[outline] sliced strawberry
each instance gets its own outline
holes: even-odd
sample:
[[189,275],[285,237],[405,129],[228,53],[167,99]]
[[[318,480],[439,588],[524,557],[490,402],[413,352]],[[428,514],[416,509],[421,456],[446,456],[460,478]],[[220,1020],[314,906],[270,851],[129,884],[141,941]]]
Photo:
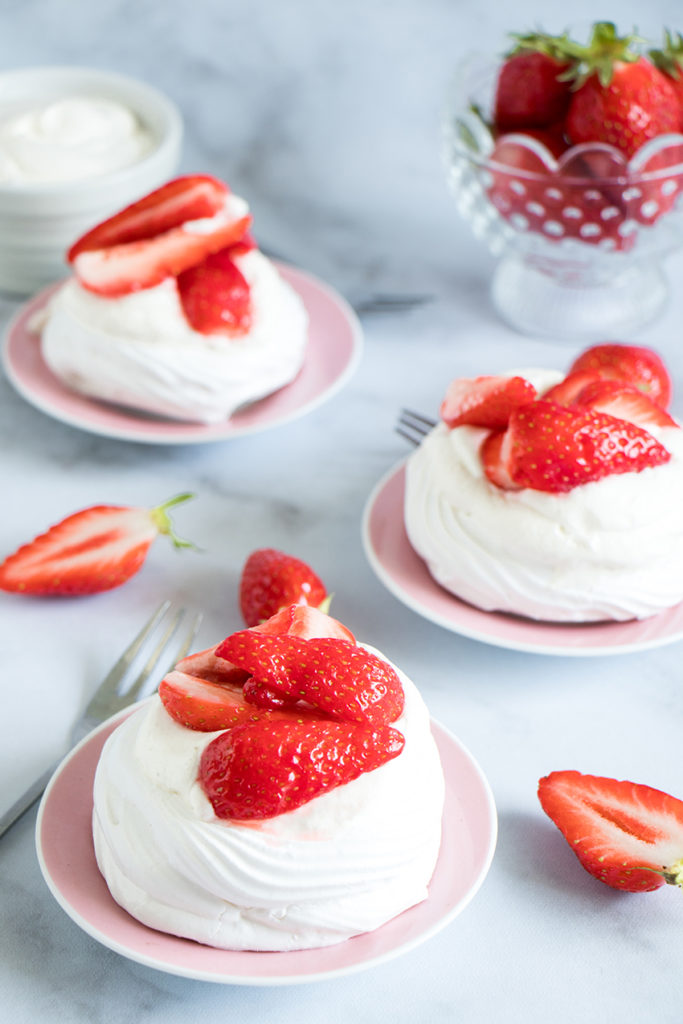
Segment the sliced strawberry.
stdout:
[[521,489],[520,485],[516,484],[510,475],[509,464],[509,446],[510,436],[507,431],[500,431],[489,434],[484,440],[480,449],[480,456],[487,479],[502,490],[517,490]]
[[168,534],[177,548],[194,546],[175,536],[167,509],[193,496],[184,493],[153,509],[101,505],[90,507],[71,515],[6,558],[0,566],[0,589],[32,595],[77,596],[104,591],[122,585],[141,568],[151,544],[159,534]]
[[653,427],[678,427],[676,421],[661,407],[635,386],[619,379],[597,378],[582,389],[576,397],[576,403],[633,423],[647,430]]
[[325,586],[317,575],[304,561],[275,549],[257,549],[248,556],[242,571],[239,590],[241,611],[246,625],[252,626],[270,617],[283,607],[294,604],[299,604],[319,607],[327,597]]
[[209,175],[190,175],[173,179],[93,228],[75,242],[67,254],[69,264],[82,252],[109,248],[151,238],[177,227],[185,222],[213,217],[224,205],[230,190],[224,183]]
[[259,634],[254,630],[245,630],[228,637],[217,649],[218,654],[246,671],[280,698],[303,701],[333,718],[378,724],[394,721],[401,715],[404,704],[404,693],[398,676],[390,665],[371,653],[344,640],[326,638],[303,641],[293,637]]
[[576,771],[557,771],[540,780],[538,794],[542,807],[560,830],[585,869],[596,878],[614,888],[631,892],[654,891],[667,882],[683,886],[683,802],[659,790],[641,784],[582,774]]
[[285,634],[304,640],[319,638],[335,638],[347,640],[355,644],[355,638],[349,629],[340,622],[318,608],[305,605],[292,604],[282,608],[268,619],[252,627],[253,631],[277,635]]
[[603,413],[579,407],[566,408],[544,399],[513,411],[508,430],[510,437],[509,469],[513,481],[523,487],[556,493],[565,492],[586,483],[599,480],[608,475],[639,471],[668,462],[671,454],[649,433],[636,425]]
[[182,659],[175,667],[180,672],[208,681],[224,685],[241,686],[249,677],[245,671],[236,667],[224,659],[216,656],[216,646],[191,654]]
[[212,740],[201,755],[199,781],[218,818],[238,820],[261,820],[294,810],[318,796],[381,766],[400,754],[405,740],[399,731],[387,726],[372,727],[348,722],[267,720],[238,726]]
[[230,728],[241,722],[260,719],[261,713],[253,705],[246,702],[240,686],[221,685],[174,669],[165,676],[159,686],[159,696],[168,714],[177,722],[187,728],[199,731],[215,731]]
[[73,259],[74,271],[80,283],[88,290],[107,297],[116,297],[155,286],[167,278],[177,275],[201,262],[207,256],[241,241],[251,222],[251,216],[242,214],[240,206],[239,212],[226,212],[225,216],[218,214],[210,229],[194,231],[181,225],[153,237],[100,249],[89,249],[79,252]]
[[461,378],[453,380],[448,386],[445,398],[440,407],[440,416],[450,429],[466,424],[495,429],[503,429],[507,426],[512,410],[534,399],[536,395],[536,390],[531,383],[518,376],[509,377],[501,376],[481,376],[473,379]]
[[580,370],[568,374],[563,380],[546,391],[542,396],[543,400],[555,402],[560,405],[567,406],[574,404],[580,392],[599,377],[594,371]]
[[241,335],[248,331],[252,322],[251,294],[249,284],[233,260],[235,246],[230,246],[209,255],[201,262],[180,273],[177,278],[178,291],[184,315],[191,327],[200,333],[211,334]]
[[663,408],[667,408],[671,399],[671,382],[666,368],[662,360],[655,352],[648,348],[617,343],[606,343],[591,347],[580,355],[571,366],[570,373],[581,370],[591,372],[606,378],[622,379],[644,391],[649,397]]

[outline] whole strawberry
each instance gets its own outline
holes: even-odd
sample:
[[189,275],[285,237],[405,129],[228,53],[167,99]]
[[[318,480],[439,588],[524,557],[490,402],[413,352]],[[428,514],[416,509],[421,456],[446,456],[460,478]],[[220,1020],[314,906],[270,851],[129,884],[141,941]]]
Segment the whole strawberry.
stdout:
[[599,22],[594,25],[592,40],[581,52],[574,68],[574,90],[565,122],[566,131],[572,143],[601,142],[614,146],[629,158],[649,140],[660,135],[678,131],[680,124],[680,106],[673,84],[657,67],[635,49],[633,36],[618,37],[613,23]]
[[250,627],[269,618],[285,606],[297,604],[319,607],[328,599],[325,586],[315,572],[302,560],[272,548],[255,550],[248,558],[242,571],[239,590],[240,607],[245,624]]
[[120,586],[133,576],[142,566],[152,543],[159,534],[168,534],[176,547],[192,547],[192,543],[178,539],[166,510],[191,498],[192,494],[182,494],[153,509],[103,505],[90,507],[71,515],[6,558],[0,565],[0,589],[36,596],[78,596],[100,592]]
[[678,98],[680,113],[679,131],[683,131],[683,37],[679,32],[675,36],[669,31],[665,29],[663,45],[661,49],[654,49],[649,51],[650,58],[655,65],[669,80]]
[[516,45],[506,57],[499,71],[494,102],[494,123],[497,130],[502,132],[523,131],[527,129],[547,129],[563,121],[570,103],[570,85],[563,77],[570,66],[562,50],[563,37],[559,38],[542,33],[530,33],[523,35],[515,35]]

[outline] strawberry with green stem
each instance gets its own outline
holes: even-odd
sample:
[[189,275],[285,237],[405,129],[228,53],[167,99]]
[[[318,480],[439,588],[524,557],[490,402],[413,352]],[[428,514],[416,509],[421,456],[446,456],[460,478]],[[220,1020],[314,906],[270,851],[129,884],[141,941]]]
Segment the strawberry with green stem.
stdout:
[[125,507],[106,505],[93,506],[72,514],[6,558],[0,565],[0,589],[35,596],[80,596],[112,589],[125,583],[142,567],[152,542],[160,535],[168,535],[176,548],[194,547],[193,543],[177,538],[167,510],[195,496],[186,492],[154,508]]
[[571,771],[555,771],[539,781],[538,796],[544,810],[560,830],[585,869],[598,880],[615,889],[631,892],[646,892],[655,890],[667,883],[683,887],[683,801],[649,786]]
[[599,22],[594,25],[591,41],[586,46],[570,45],[575,62],[565,76],[572,86],[572,95],[565,123],[566,131],[572,143],[602,142],[615,146],[629,158],[647,142],[660,135],[678,131],[680,123],[680,107],[676,92],[669,79],[652,63],[640,54],[635,45],[638,41],[634,35],[618,36],[615,25],[609,22]]

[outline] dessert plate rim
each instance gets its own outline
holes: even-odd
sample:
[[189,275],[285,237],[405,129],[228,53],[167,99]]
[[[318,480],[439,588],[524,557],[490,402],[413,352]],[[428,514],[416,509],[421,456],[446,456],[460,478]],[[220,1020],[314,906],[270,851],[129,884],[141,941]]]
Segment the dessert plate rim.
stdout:
[[53,897],[77,926],[106,947],[131,960],[170,974],[218,983],[263,986],[289,985],[329,979],[370,968],[411,950],[440,931],[464,909],[482,885],[492,861],[497,837],[497,815],[492,792],[484,773],[465,746],[445,728],[432,720],[432,729],[444,767],[446,792],[441,850],[426,900],[374,931],[324,948],[281,953],[220,950],[153,930],[137,921],[115,903],[97,867],[91,834],[92,784],[99,754],[107,737],[122,720],[139,708],[140,704],[118,713],[87,736],[58,766],[42,798],[36,823],[36,847],[41,873]]
[[500,612],[488,612],[468,604],[444,589],[431,576],[424,562],[412,547],[405,531],[403,512],[406,458],[382,476],[371,492],[364,507],[361,527],[362,541],[367,560],[380,581],[398,600],[418,614],[447,630],[486,644],[527,653],[563,656],[601,656],[637,652],[675,642],[683,638],[683,603],[647,619],[622,622],[576,623],[541,622]]
[[27,329],[31,318],[42,309],[51,295],[64,281],[48,286],[23,304],[9,322],[2,344],[2,363],[6,376],[16,391],[28,402],[44,414],[78,429],[109,438],[139,443],[169,445],[200,444],[231,439],[278,427],[312,411],[339,391],[356,371],[363,349],[363,331],[358,317],[343,297],[331,287],[310,273],[284,263],[273,261],[283,277],[299,294],[310,314],[309,341],[303,366],[295,379],[274,393],[244,407],[227,420],[214,424],[199,424],[149,417],[135,411],[96,400],[71,390],[52,373],[42,358],[39,336]]

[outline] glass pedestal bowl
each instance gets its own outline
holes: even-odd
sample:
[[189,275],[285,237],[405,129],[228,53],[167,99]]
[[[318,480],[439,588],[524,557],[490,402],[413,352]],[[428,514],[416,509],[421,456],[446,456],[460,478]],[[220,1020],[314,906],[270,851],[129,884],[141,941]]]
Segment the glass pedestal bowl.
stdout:
[[501,257],[491,287],[492,302],[504,320],[520,331],[559,339],[596,341],[628,335],[655,319],[667,300],[668,285],[660,264],[664,256],[679,247],[683,239],[683,134],[662,135],[648,142],[628,161],[618,149],[604,143],[587,143],[569,148],[557,160],[542,139],[516,133],[494,138],[487,125],[492,109],[497,70],[491,63],[472,58],[458,77],[445,120],[445,151],[449,182],[461,214],[469,221],[476,237],[486,242],[493,253]]

